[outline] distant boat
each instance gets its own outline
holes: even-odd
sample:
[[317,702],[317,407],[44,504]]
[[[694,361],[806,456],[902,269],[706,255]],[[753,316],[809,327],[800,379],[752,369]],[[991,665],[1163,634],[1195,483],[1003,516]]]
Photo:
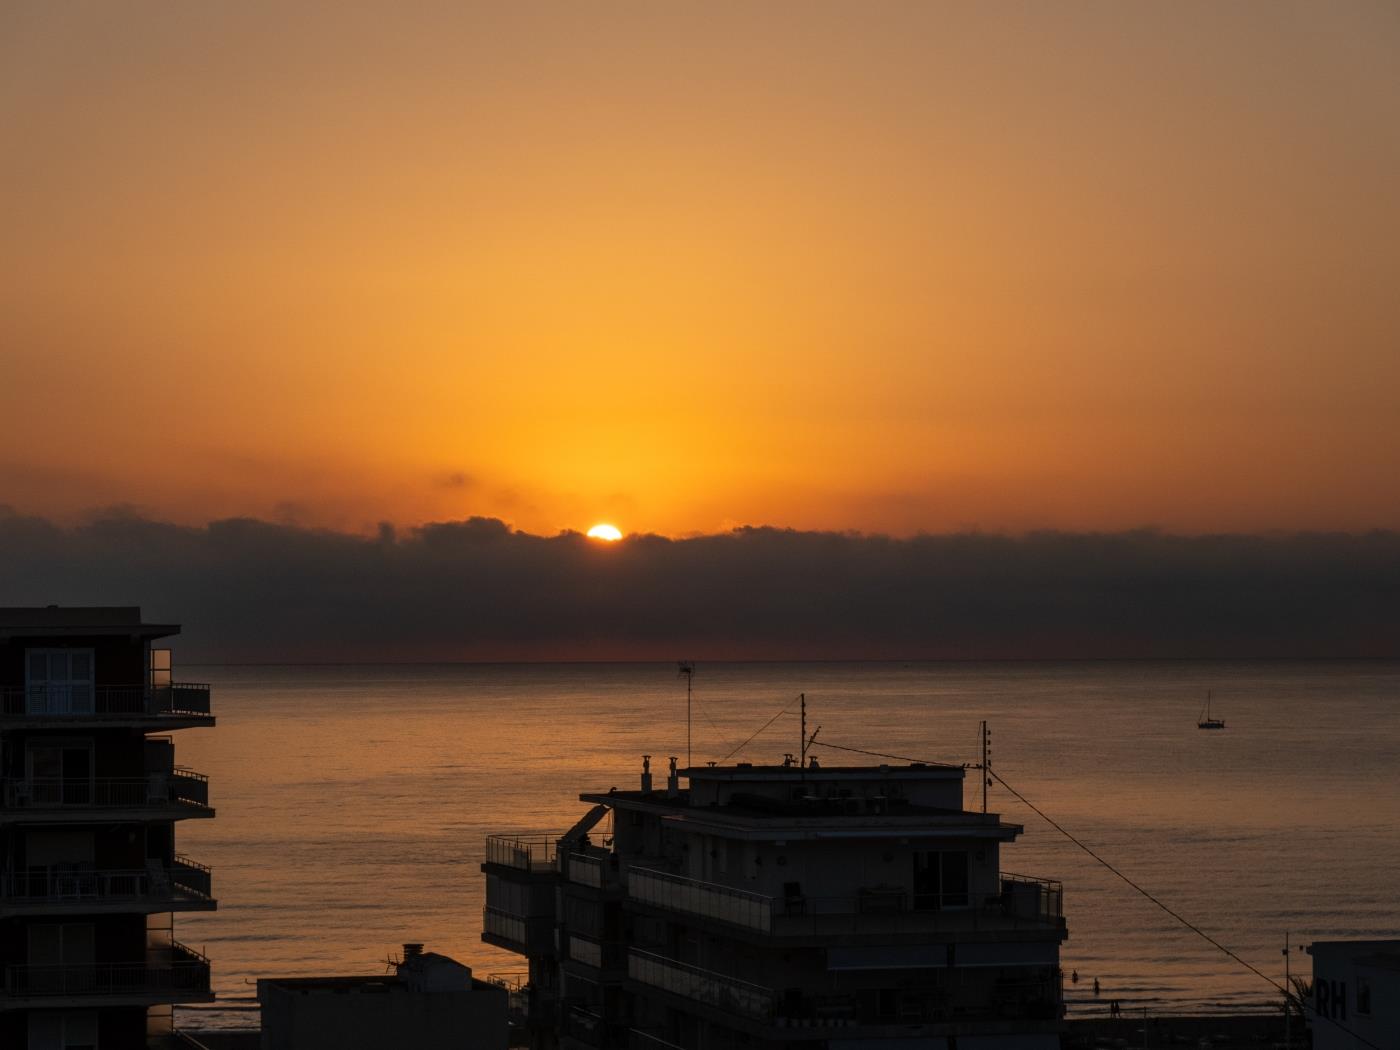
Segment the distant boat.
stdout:
[[1211,692],[1208,690],[1207,699],[1198,720],[1198,728],[1205,730],[1224,729],[1226,726],[1225,720],[1212,717],[1210,708],[1211,702]]

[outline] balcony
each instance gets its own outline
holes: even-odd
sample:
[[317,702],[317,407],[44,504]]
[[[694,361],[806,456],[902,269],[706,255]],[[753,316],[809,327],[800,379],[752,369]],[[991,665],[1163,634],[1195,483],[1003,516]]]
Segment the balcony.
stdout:
[[558,836],[552,835],[520,836],[508,835],[488,835],[486,841],[486,863],[528,872],[556,872],[558,863],[557,846]]
[[169,962],[102,963],[71,965],[14,965],[5,967],[3,990],[0,994],[0,1009],[25,1007],[69,1005],[62,1000],[75,1000],[74,1005],[111,1005],[194,1002],[211,1000],[209,962],[204,956],[180,944],[173,944],[169,950]]
[[773,990],[732,977],[637,949],[628,952],[628,977],[635,981],[687,999],[702,1003],[718,1010],[760,1021],[767,1021],[774,1015],[775,997]]
[[208,776],[184,769],[177,769],[171,772],[124,778],[65,778],[47,777],[9,778],[0,782],[0,795],[3,799],[0,821],[19,822],[92,821],[91,810],[104,810],[104,819],[121,819],[117,811],[130,811],[134,819],[155,818],[210,817],[215,811],[208,805]]
[[171,866],[142,869],[80,869],[72,865],[37,867],[19,872],[0,873],[0,915],[29,914],[50,914],[64,911],[88,914],[101,912],[199,910],[213,910],[211,869],[183,857],[177,857]]
[[648,869],[630,868],[627,875],[628,897],[634,901],[777,937],[827,937],[844,935],[995,931],[1018,929],[1057,930],[1063,928],[1061,883],[1010,874],[1000,875],[1001,892],[993,894],[910,895],[900,889],[873,886],[842,897],[808,897],[796,893],[782,899]]
[[553,915],[543,914],[527,916],[488,905],[482,911],[482,941],[507,950],[530,957],[555,954]]
[[113,724],[154,722],[160,724],[212,725],[210,685],[201,683],[174,683],[155,687],[138,686],[95,687],[84,685],[43,685],[0,689],[0,720],[34,725],[45,724],[68,725],[86,722]]

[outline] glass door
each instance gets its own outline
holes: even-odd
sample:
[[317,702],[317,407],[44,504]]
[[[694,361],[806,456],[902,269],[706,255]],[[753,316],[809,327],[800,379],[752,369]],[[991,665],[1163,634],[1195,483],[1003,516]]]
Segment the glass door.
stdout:
[[913,853],[913,906],[915,910],[936,910],[962,908],[969,906],[969,855],[967,850],[920,850]]
[[94,710],[94,662],[92,649],[30,649],[26,665],[26,714],[91,714]]
[[55,744],[29,747],[26,752],[26,778],[29,796],[33,805],[91,805],[94,793],[92,748],[90,743]]

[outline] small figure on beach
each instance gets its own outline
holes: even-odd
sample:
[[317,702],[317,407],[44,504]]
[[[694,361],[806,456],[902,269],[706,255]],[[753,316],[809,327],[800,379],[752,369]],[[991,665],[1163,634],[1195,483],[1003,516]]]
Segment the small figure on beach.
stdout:
[[1093,981],[1093,994],[1097,997],[1100,993],[1100,984],[1099,980],[1096,976]]
[[1077,969],[1073,969],[1071,975],[1071,979],[1072,983],[1077,984],[1079,981],[1079,977]]
[[1121,1008],[1118,1000],[1111,1000],[1110,1007],[1110,1017],[1116,1019],[1121,1016]]

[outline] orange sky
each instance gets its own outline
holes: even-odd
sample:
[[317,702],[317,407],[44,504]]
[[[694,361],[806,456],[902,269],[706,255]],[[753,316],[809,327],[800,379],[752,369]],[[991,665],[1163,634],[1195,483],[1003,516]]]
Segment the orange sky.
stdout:
[[685,534],[747,523],[889,531],[1160,526],[1178,530],[1400,527],[1400,15],[1392,4],[823,5],[809,4],[337,5],[335,16],[280,4],[5,4],[0,26],[0,504],[63,518],[117,502],[186,523],[239,513],[344,528],[488,514],[540,533],[612,520],[626,529]]

